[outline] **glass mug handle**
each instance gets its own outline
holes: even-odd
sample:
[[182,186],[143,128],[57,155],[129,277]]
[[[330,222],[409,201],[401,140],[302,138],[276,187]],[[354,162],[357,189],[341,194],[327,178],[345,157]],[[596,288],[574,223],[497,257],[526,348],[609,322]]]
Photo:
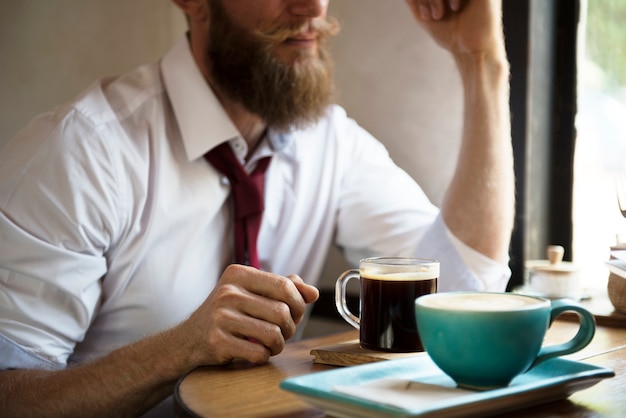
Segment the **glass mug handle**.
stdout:
[[335,302],[337,310],[344,320],[357,329],[360,329],[360,318],[353,314],[348,308],[346,300],[346,286],[350,279],[361,277],[358,269],[351,269],[340,275],[336,282],[335,289]]
[[573,301],[565,299],[559,299],[551,302],[551,306],[550,325],[561,314],[568,311],[574,312],[579,316],[580,324],[577,334],[570,340],[561,344],[542,347],[532,366],[533,367],[539,363],[551,358],[572,353],[580,350],[588,345],[592,339],[595,333],[595,317],[587,310]]

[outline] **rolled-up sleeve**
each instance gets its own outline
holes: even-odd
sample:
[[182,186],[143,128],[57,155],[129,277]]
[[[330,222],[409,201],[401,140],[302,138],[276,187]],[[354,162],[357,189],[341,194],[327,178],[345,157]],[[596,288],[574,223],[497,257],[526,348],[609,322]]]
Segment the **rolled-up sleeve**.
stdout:
[[[76,343],[82,339],[91,322],[101,294],[101,288],[97,279],[106,273],[106,264],[104,258],[81,254],[53,246],[34,237],[19,228],[0,212],[0,333],[3,337],[0,341],[0,369],[27,367],[35,365],[46,368],[65,364]],[[64,280],[56,280],[61,276]]]
[[471,248],[458,239],[446,226],[440,213],[431,225],[418,245],[414,255],[420,257],[434,258],[441,261],[440,272],[439,291],[471,290],[488,291],[504,291],[510,277],[511,271],[507,265],[491,259]]
[[64,365],[45,359],[17,344],[0,333],[0,370],[19,369],[31,369],[58,370],[64,368]]
[[31,367],[41,359],[40,365],[64,365],[90,326],[98,309],[102,292],[101,281],[107,270],[106,252],[118,218],[118,203],[115,171],[106,145],[90,122],[79,113],[71,110],[67,112],[40,117],[16,136],[0,154],[0,335],[0,368]]

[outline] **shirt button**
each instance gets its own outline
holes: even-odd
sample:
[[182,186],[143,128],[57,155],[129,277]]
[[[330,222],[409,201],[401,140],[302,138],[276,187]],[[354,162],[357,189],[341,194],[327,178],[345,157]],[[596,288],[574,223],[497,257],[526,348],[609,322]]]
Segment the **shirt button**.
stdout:
[[221,184],[225,186],[229,186],[230,185],[230,181],[226,175],[222,176],[220,180]]

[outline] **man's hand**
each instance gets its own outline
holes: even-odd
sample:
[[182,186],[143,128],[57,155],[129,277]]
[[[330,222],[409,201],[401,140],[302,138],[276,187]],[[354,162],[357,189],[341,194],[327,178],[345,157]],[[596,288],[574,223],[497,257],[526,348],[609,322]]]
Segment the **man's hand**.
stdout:
[[236,358],[258,363],[267,361],[269,357],[282,351],[286,340],[294,334],[296,325],[303,319],[306,304],[316,301],[319,294],[317,289],[304,283],[298,276],[283,277],[240,265],[232,265],[226,269],[217,287],[187,321],[174,328],[145,338],[127,346],[122,347],[95,361],[58,371],[30,370],[18,370],[0,371],[0,416],[81,416],[88,410],[92,416],[139,416],[172,393],[173,387],[181,376],[198,366],[224,363]]
[[296,325],[302,321],[307,304],[316,301],[320,293],[315,287],[305,284],[299,276],[293,275],[285,277],[261,271],[254,268],[233,264],[226,269],[216,288],[183,326],[196,346],[194,350],[198,364],[223,364],[235,359],[242,359],[255,363],[262,363],[283,350],[286,341],[295,334]]
[[503,34],[501,20],[501,0],[407,0],[415,17],[439,45],[455,54],[503,53]]

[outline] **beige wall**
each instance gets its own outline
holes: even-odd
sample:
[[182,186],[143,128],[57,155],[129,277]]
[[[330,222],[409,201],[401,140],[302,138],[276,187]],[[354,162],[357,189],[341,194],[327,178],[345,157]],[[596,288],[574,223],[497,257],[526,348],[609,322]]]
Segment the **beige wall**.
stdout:
[[341,102],[356,120],[386,144],[396,162],[418,180],[432,200],[439,204],[455,163],[461,128],[462,98],[460,80],[450,55],[440,49],[418,26],[404,1],[359,0],[357,8],[355,1],[335,0],[331,4],[331,11],[342,24],[342,30],[335,42],[333,51],[337,64],[337,79],[341,94]]
[[[450,55],[439,48],[417,24],[404,1],[359,0],[355,1],[333,0],[331,4],[331,13],[342,23],[342,30],[333,45],[341,104],[345,106],[349,115],[385,143],[393,159],[420,183],[433,202],[439,205],[455,165],[460,141],[462,102],[460,79]],[[336,276],[347,267],[337,250],[332,250],[322,278],[322,287],[331,289]]]
[[99,77],[122,72],[158,58],[184,30],[184,20],[170,0],[28,0],[4,1],[0,2],[0,146],[9,139],[35,115],[59,103],[70,99]]
[[[356,1],[332,0],[331,11],[342,23],[343,29],[332,46],[337,65],[337,80],[340,90],[340,101],[351,115],[387,145],[393,158],[420,182],[433,201],[439,203],[455,162],[460,134],[461,98],[460,83],[451,58],[434,44],[415,23],[404,1],[360,0]],[[0,2],[0,146],[33,116],[59,102],[70,99],[96,78],[117,73],[158,58],[184,30],[184,21],[170,0],[21,0]],[[323,277],[328,284],[344,266],[332,252],[329,267]]]

